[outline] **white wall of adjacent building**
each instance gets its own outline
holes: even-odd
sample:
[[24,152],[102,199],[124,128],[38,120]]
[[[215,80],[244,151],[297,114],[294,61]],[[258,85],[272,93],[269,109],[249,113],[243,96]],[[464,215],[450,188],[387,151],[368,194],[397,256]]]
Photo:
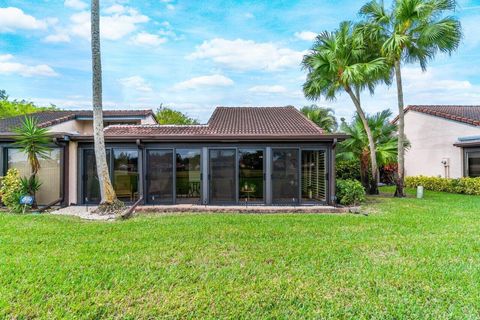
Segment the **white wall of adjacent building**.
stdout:
[[[406,176],[416,176],[420,175],[429,176],[437,176],[455,178],[462,177],[464,173],[463,154],[462,148],[454,146],[459,137],[474,136],[480,135],[480,127],[473,126],[410,110],[405,115],[405,134],[411,145],[406,153],[405,160],[405,172]],[[447,161],[447,168],[442,162]]]

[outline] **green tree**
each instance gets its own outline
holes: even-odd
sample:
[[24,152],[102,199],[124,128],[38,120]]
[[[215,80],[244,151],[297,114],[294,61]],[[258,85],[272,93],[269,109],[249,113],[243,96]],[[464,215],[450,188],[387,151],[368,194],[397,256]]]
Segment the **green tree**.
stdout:
[[0,90],[0,119],[16,116],[29,114],[42,111],[47,111],[58,110],[56,106],[52,105],[47,107],[42,107],[38,106],[31,102],[24,100],[10,100],[8,95],[5,90]]
[[333,109],[320,107],[314,104],[308,106],[304,106],[300,111],[310,120],[317,124],[321,128],[327,132],[334,132],[338,129],[338,124],[334,114],[335,113]]
[[379,3],[374,0],[366,4],[361,8],[360,13],[366,20],[361,29],[371,41],[382,42],[381,53],[387,60],[394,70],[397,89],[398,107],[398,162],[397,185],[395,196],[404,198],[404,143],[406,139],[404,131],[404,99],[401,70],[402,63],[409,63],[418,62],[424,72],[429,61],[433,59],[438,52],[442,52],[450,54],[458,48],[462,35],[460,22],[456,18],[445,15],[456,9],[456,0],[396,0],[391,10],[385,10],[383,2]]
[[[361,107],[360,92],[368,88],[372,94],[375,86],[381,81],[388,82],[390,77],[389,67],[384,58],[375,56],[375,50],[372,50],[374,43],[365,41],[363,34],[356,31],[356,27],[350,22],[342,22],[338,30],[334,32],[324,32],[319,35],[311,51],[303,58],[303,66],[308,72],[307,79],[303,86],[304,95],[309,99],[315,100],[323,96],[327,99],[334,100],[339,92],[344,91],[349,95],[364,126],[367,135],[372,156],[370,160],[372,172],[377,173],[377,163],[375,157],[375,147],[374,140],[366,119],[365,113]],[[378,175],[373,174],[370,192],[378,193],[378,186],[379,179]]]
[[198,124],[198,121],[179,111],[160,105],[156,112],[155,116],[159,124],[168,125],[187,125]]
[[99,0],[91,0],[91,41],[92,63],[92,94],[93,112],[94,142],[95,156],[100,189],[102,210],[107,211],[118,202],[115,191],[111,182],[107,162],[105,144],[103,114],[102,87],[101,47],[100,44],[100,7]]
[[[29,179],[24,181],[30,195],[35,196],[35,192],[38,190],[39,184],[36,176],[41,167],[39,159],[44,159],[49,157],[51,138],[48,133],[48,129],[40,127],[36,118],[34,117],[27,116],[23,121],[21,126],[15,129],[15,141],[14,145],[18,147],[26,154],[31,170],[31,175]],[[36,202],[32,207],[36,208]]]
[[[341,131],[348,134],[349,138],[339,144],[337,155],[338,160],[350,161],[354,160],[359,162],[361,181],[367,191],[372,189],[371,181],[368,179],[372,172],[370,168],[370,161],[371,157],[370,152],[369,143],[365,129],[361,120],[357,114],[353,119],[352,123],[348,124],[342,119],[343,121],[340,127]],[[367,116],[367,121],[372,133],[376,148],[376,158],[378,166],[380,167],[397,161],[397,143],[398,139],[396,135],[397,126],[389,121],[393,113],[389,110],[385,110],[372,116]]]

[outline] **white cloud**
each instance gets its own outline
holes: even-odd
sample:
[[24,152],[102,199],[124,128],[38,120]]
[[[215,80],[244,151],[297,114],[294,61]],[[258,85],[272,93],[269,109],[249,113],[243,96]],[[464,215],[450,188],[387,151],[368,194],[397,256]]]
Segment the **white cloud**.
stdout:
[[134,44],[142,46],[148,46],[155,47],[160,45],[166,42],[168,40],[165,38],[163,38],[158,35],[153,34],[145,32],[141,32],[137,34],[131,39]]
[[[145,23],[151,20],[147,16],[140,14],[137,10],[126,7],[124,12],[106,16],[101,16],[101,38],[109,40],[118,40],[134,32],[138,29],[138,24]],[[84,11],[75,14],[71,16],[72,25],[70,29],[71,33],[86,39],[90,39],[90,12]]]
[[257,86],[251,87],[248,91],[250,92],[263,94],[282,93],[286,93],[287,91],[288,90],[284,87],[280,85],[259,85]]
[[300,32],[295,32],[295,37],[301,40],[308,41],[312,41],[316,38],[317,34],[311,31],[302,31]]
[[152,90],[152,88],[150,84],[143,78],[139,76],[130,76],[132,77],[128,77],[120,79],[119,80],[120,84],[125,88],[128,89],[132,89],[136,91],[142,92],[144,93],[153,91]]
[[0,8],[0,32],[12,32],[18,29],[29,30],[42,30],[46,29],[48,25],[47,21],[39,20],[32,16],[24,13],[21,9],[13,7],[8,7],[6,8]]
[[218,38],[203,42],[201,45],[196,47],[196,51],[186,57],[189,59],[210,59],[216,63],[220,64],[233,69],[245,71],[248,70],[259,70],[274,71],[294,67],[298,68],[305,52],[297,51],[287,48],[283,48],[273,43],[258,43],[254,41],[241,39],[229,40]]
[[45,37],[44,41],[47,42],[51,43],[70,42],[70,37],[67,33],[63,32],[59,32],[59,33],[52,34],[46,37]]
[[213,75],[195,77],[185,81],[176,84],[174,87],[175,90],[194,89],[201,87],[222,87],[234,85],[234,81],[231,79],[222,75],[215,74]]
[[11,61],[15,58],[10,54],[5,54],[0,56],[0,74],[4,74],[8,75],[15,74],[25,77],[40,76],[52,77],[53,76],[58,76],[58,74],[49,66],[45,64],[33,65],[28,65],[17,62]]
[[79,10],[83,10],[87,8],[88,6],[89,5],[85,2],[80,0],[65,0],[64,2],[64,6],[72,9]]
[[171,3],[175,2],[172,0],[161,0],[161,2],[165,4],[167,9],[170,10],[174,10],[175,8],[175,6]]
[[125,12],[126,10],[126,9],[123,5],[117,4],[115,4],[105,9],[105,13],[110,14],[120,14]]
[[253,13],[248,12],[246,13],[245,13],[244,17],[247,19],[252,19],[256,17],[252,14]]

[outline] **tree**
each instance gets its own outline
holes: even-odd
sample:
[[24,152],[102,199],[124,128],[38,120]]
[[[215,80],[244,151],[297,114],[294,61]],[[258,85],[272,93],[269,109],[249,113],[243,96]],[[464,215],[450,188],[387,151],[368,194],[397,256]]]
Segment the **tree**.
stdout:
[[[355,26],[350,22],[342,22],[338,30],[334,32],[323,32],[318,36],[315,44],[310,53],[303,58],[303,66],[308,72],[307,79],[303,86],[304,95],[309,99],[316,100],[322,96],[333,101],[341,90],[347,92],[355,106],[357,113],[363,124],[368,138],[371,157],[370,161],[373,173],[377,172],[377,162],[375,158],[375,146],[373,136],[366,119],[365,113],[361,107],[360,92],[367,87],[372,94],[375,86],[381,81],[389,82],[389,67],[384,58],[375,56],[375,50],[371,50],[374,44],[365,42],[362,34],[357,32]],[[378,193],[378,175],[373,174],[370,193]]]
[[25,115],[42,111],[46,111],[59,110],[53,105],[46,107],[42,107],[38,106],[31,102],[24,100],[10,100],[9,96],[5,90],[0,90],[0,119],[21,115]]
[[185,125],[198,124],[198,121],[179,111],[160,105],[156,112],[155,116],[159,124],[170,125]]
[[300,111],[310,120],[317,124],[321,128],[327,132],[334,132],[338,129],[338,124],[334,114],[334,110],[330,108],[323,108],[313,104],[309,106],[304,106]]
[[92,71],[93,75],[92,80],[93,102],[93,115],[94,137],[94,145],[97,171],[100,187],[101,201],[101,205],[108,207],[113,205],[118,201],[113,187],[111,182],[107,163],[106,154],[104,134],[102,96],[102,75],[101,62],[100,39],[100,25],[99,0],[92,0],[91,5],[91,40],[92,62]]
[[[361,181],[366,190],[372,189],[368,176],[373,173],[369,169],[371,156],[370,153],[369,143],[363,123],[357,114],[351,124],[347,124],[342,118],[341,131],[349,134],[349,138],[339,144],[339,150],[337,154],[337,160],[359,160]],[[367,121],[372,133],[376,148],[376,157],[378,166],[380,167],[397,161],[397,143],[398,139],[396,135],[397,126],[389,121],[392,114],[391,110],[385,110],[372,116],[367,116]]]
[[461,38],[461,23],[455,18],[444,15],[448,12],[455,10],[456,0],[396,0],[391,10],[386,12],[383,3],[379,3],[374,0],[366,4],[361,8],[360,13],[366,20],[362,27],[362,32],[372,41],[381,42],[381,53],[392,67],[394,71],[397,89],[398,107],[398,163],[397,184],[395,196],[404,198],[404,143],[406,139],[404,131],[404,96],[402,82],[401,67],[402,63],[418,62],[424,72],[429,61],[433,59],[438,52],[442,52],[450,54],[458,48]]
[[[24,180],[24,184],[30,195],[34,196],[39,187],[40,186],[36,176],[41,167],[39,159],[44,159],[48,158],[50,149],[49,145],[51,139],[48,133],[48,129],[39,127],[37,119],[33,117],[25,117],[22,123],[22,125],[14,130],[16,134],[15,139],[15,146],[19,147],[26,155],[31,169],[31,175],[28,180]],[[35,197],[33,207],[36,207]]]

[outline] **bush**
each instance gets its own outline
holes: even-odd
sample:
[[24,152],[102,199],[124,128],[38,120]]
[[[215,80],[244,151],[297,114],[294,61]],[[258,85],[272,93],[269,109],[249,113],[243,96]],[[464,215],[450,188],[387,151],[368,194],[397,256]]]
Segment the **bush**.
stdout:
[[20,198],[24,193],[19,172],[17,169],[9,169],[6,174],[2,179],[0,187],[0,192],[2,196],[2,201],[7,208],[11,211],[17,213],[21,213],[23,210],[23,206],[19,202]]
[[360,168],[359,161],[357,160],[341,160],[336,162],[336,179],[343,180],[356,180],[360,181],[361,179],[360,172]]
[[358,205],[365,201],[365,197],[366,193],[364,188],[360,182],[356,180],[350,180],[337,180],[336,187],[336,192],[337,202],[343,205],[351,206],[352,205]]
[[475,195],[480,195],[480,177],[474,178],[467,177],[455,179],[451,178],[431,177],[421,176],[414,177],[405,177],[405,186],[411,188],[415,188],[418,186],[423,186],[427,190],[445,192],[462,194]]

